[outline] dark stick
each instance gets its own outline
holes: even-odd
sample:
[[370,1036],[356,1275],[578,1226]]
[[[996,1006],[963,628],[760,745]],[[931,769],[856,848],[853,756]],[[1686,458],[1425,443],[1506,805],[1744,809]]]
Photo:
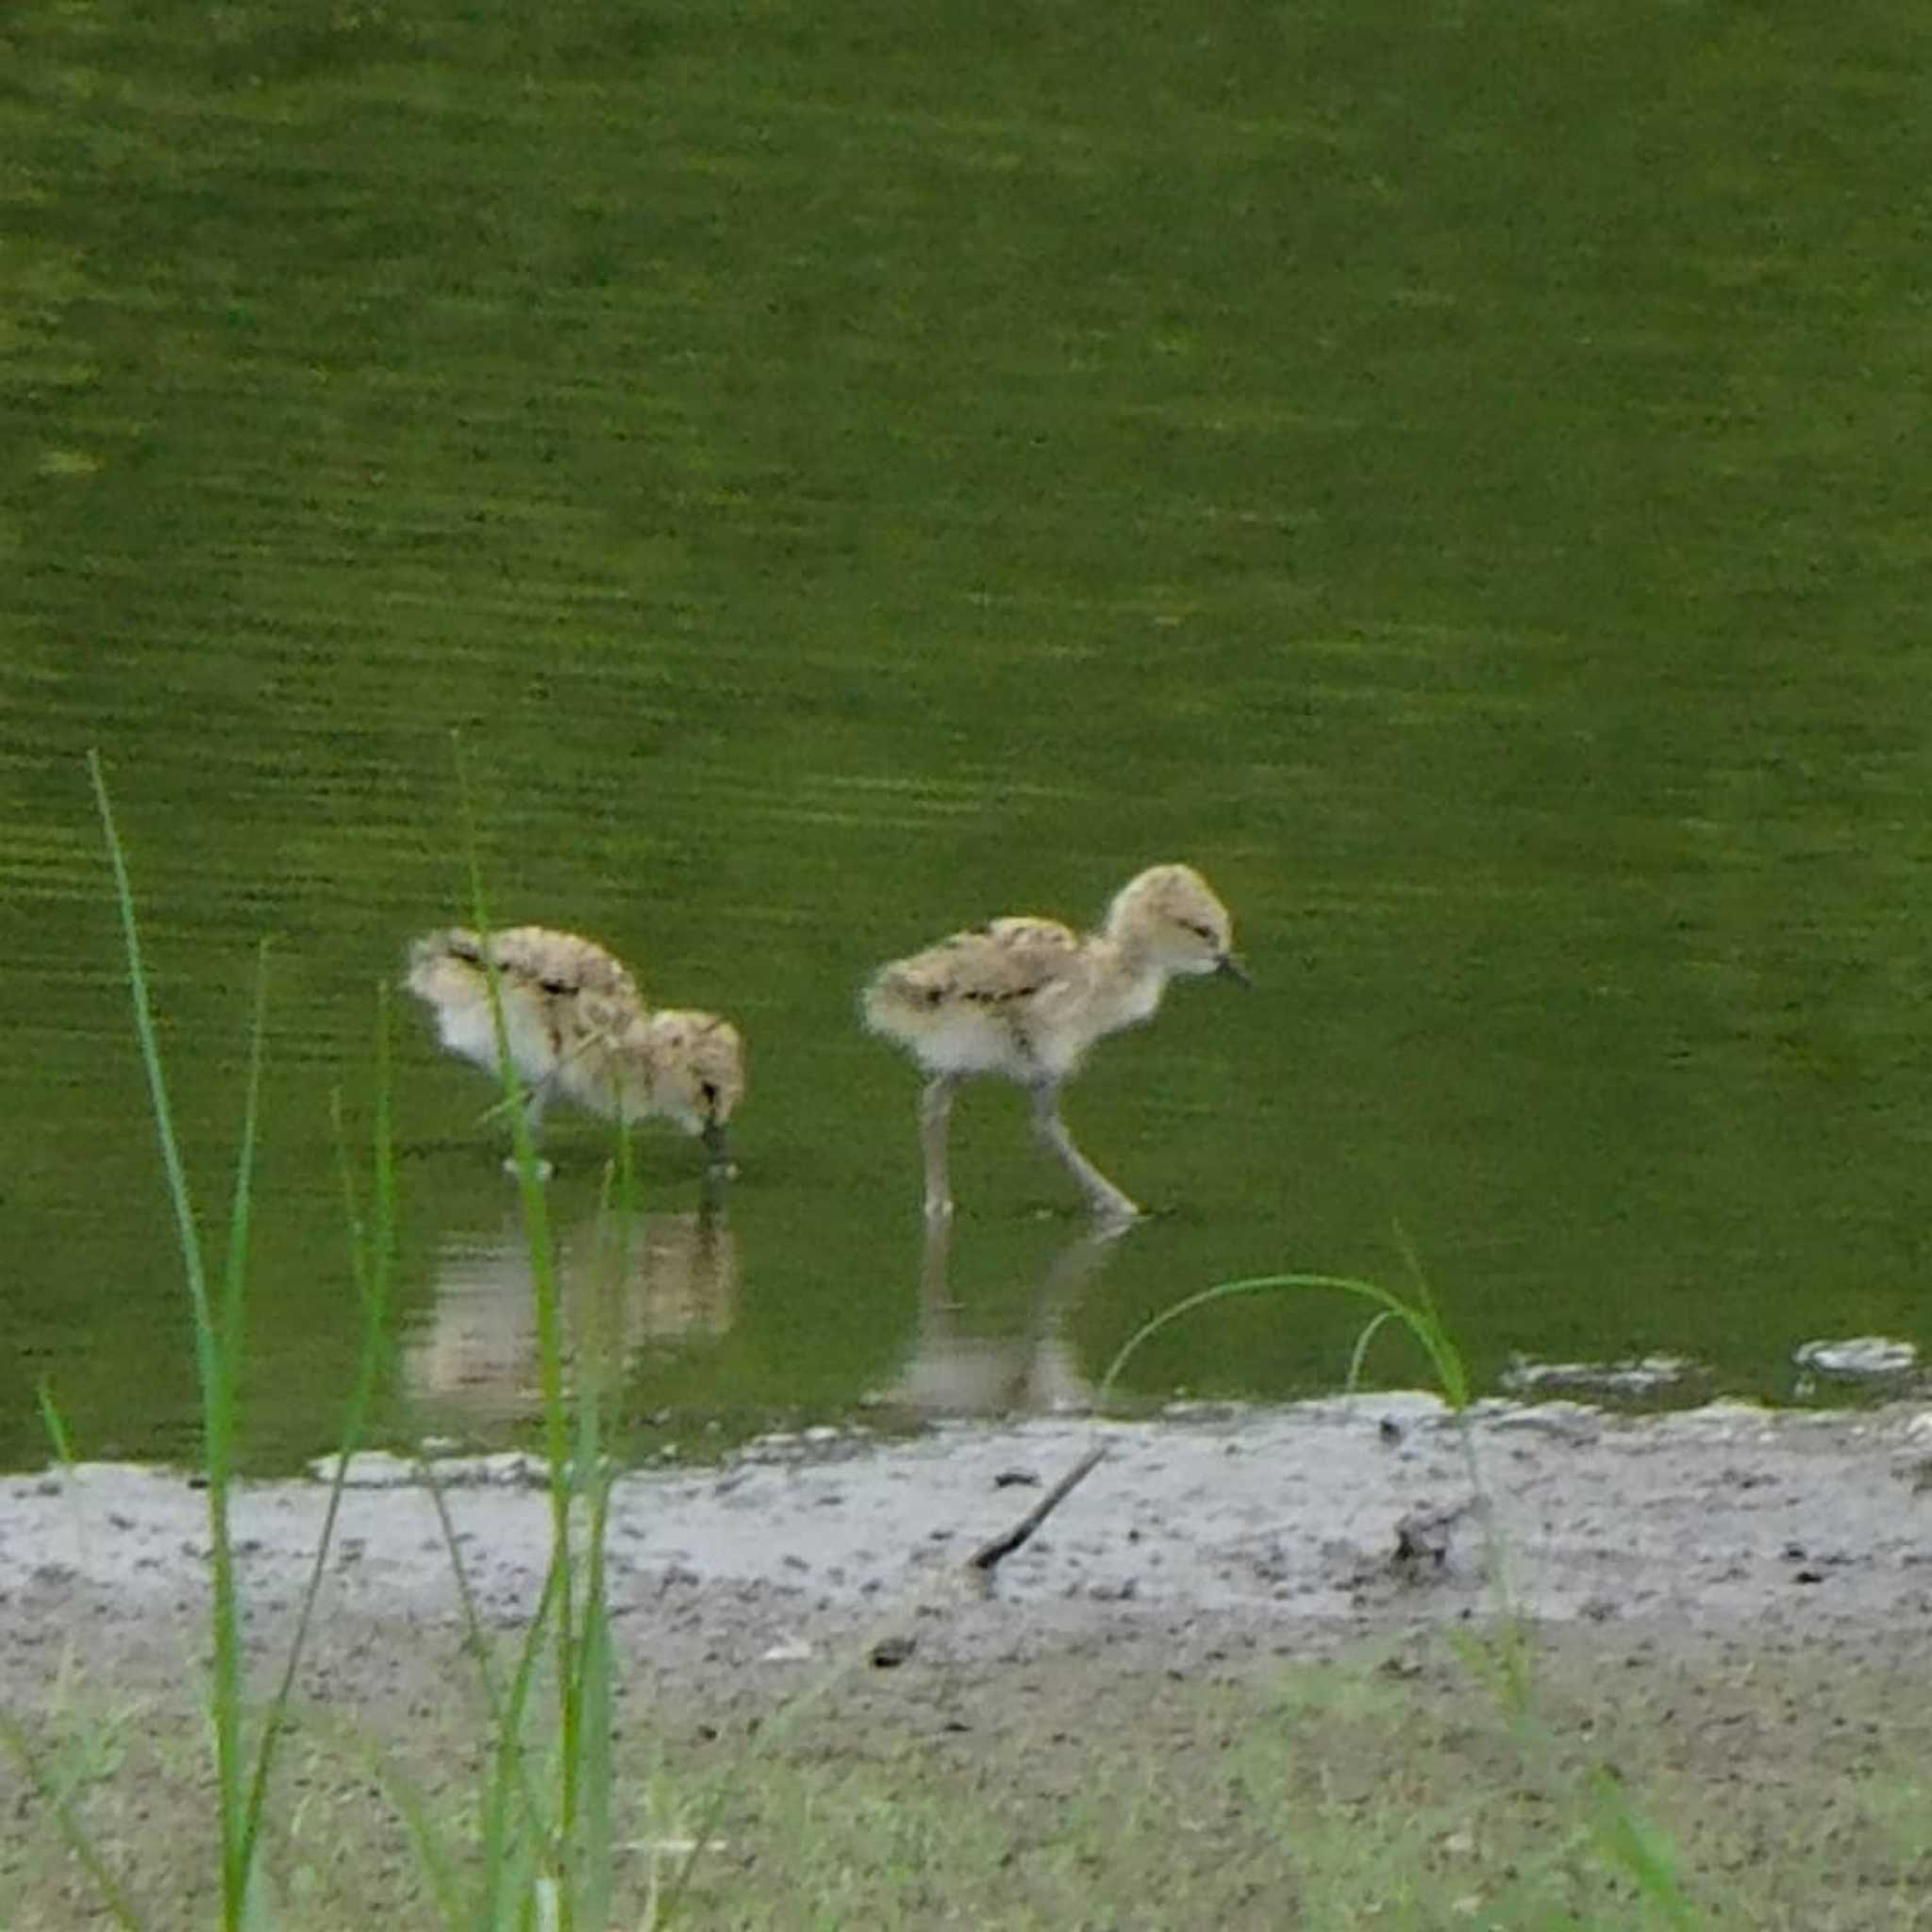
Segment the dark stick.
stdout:
[[1096,1444],[1014,1525],[985,1542],[967,1559],[965,1567],[988,1579],[998,1563],[1030,1540],[1047,1517],[1093,1469],[1106,1455],[1106,1444]]

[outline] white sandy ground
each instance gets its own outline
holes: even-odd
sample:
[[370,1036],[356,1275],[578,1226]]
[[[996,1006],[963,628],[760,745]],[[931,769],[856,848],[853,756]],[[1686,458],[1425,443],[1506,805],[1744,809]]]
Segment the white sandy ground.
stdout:
[[[753,1657],[809,1632],[865,1630],[972,1596],[958,1587],[965,1557],[1017,1518],[1098,1440],[1108,1453],[1030,1541],[997,1566],[991,1605],[966,1612],[952,1639],[1009,1644],[1013,1631],[1232,1624],[1275,1634],[1392,1630],[1468,1617],[1499,1605],[1491,1557],[1500,1552],[1509,1607],[1552,1625],[1637,1624],[1714,1638],[1924,1628],[1932,1604],[1932,1408],[1904,1406],[1856,1414],[1774,1412],[1725,1403],[1665,1417],[1619,1418],[1575,1405],[1481,1406],[1464,1430],[1430,1396],[1374,1395],[1265,1410],[1200,1411],[1128,1424],[1068,1419],[946,1427],[907,1442],[828,1430],[764,1439],[720,1468],[625,1474],[614,1486],[609,1541],[612,1596],[635,1644],[660,1665],[719,1657],[717,1606],[731,1603],[731,1649]],[[207,1496],[180,1472],[95,1464],[0,1482],[0,1680],[81,1621],[190,1630],[206,1599]],[[458,1627],[452,1569],[429,1493],[410,1465],[376,1456],[355,1466],[323,1592],[322,1616],[332,1625]],[[547,1557],[550,1506],[532,1465],[512,1457],[441,1464],[448,1505],[486,1620],[519,1622],[534,1604]],[[254,1635],[283,1624],[306,1580],[327,1496],[321,1480],[243,1485],[232,1515]],[[1407,1564],[1392,1560],[1401,1524],[1423,1511],[1426,1550]],[[1428,1528],[1426,1511],[1453,1511],[1473,1497],[1472,1467],[1492,1507]]]

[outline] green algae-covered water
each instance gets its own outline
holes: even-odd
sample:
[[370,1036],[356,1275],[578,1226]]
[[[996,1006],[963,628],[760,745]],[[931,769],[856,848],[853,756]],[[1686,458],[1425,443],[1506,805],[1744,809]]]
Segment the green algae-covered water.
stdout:
[[[1142,1318],[1216,1278],[1294,1268],[1404,1280],[1411,1244],[1486,1385],[1509,1361],[1677,1354],[1702,1366],[1686,1388],[1788,1396],[1800,1341],[1869,1332],[1923,1340],[1929,1088],[1924,988],[1932,830],[1925,239],[1932,217],[1924,9],[1873,0],[1816,15],[1676,5],[1149,7],[618,4],[168,9],[25,0],[0,28],[0,1464],[40,1460],[43,1380],[83,1456],[192,1453],[187,1315],[83,759],[97,745],[123,815],[196,1201],[218,1242],[241,1108],[255,951],[273,941],[248,1382],[250,1440],[266,1466],[325,1445],[352,1375],[357,1324],[329,1109],[361,1141],[374,1105],[377,999],[408,936],[467,905],[452,734],[461,734],[492,908],[596,934],[634,961],[655,998],[730,1013],[752,1047],[738,1187],[708,1212],[692,1142],[638,1135],[645,1223],[603,1361],[635,1447],[786,1423],[1076,1403]],[[1232,907],[1258,987],[1180,986],[1152,1027],[1104,1045],[1067,1105],[1083,1144],[1158,1217],[1096,1248],[1009,1090],[969,1091],[955,1118],[959,1220],[943,1253],[923,1236],[911,1068],[855,1026],[855,989],[874,961],[1005,910],[1091,920],[1134,870],[1171,857],[1198,864]],[[384,1426],[494,1441],[520,1426],[534,1376],[514,1207],[478,1075],[442,1058],[403,1000],[391,1014],[401,1194],[398,1351]],[[1219,1308],[1162,1332],[1128,1373],[1134,1394],[1274,1397],[1335,1386],[1361,1312],[1306,1297]],[[563,1124],[552,1197],[568,1266],[589,1279],[604,1141]],[[1384,1336],[1371,1372],[1407,1381],[1420,1364]]]

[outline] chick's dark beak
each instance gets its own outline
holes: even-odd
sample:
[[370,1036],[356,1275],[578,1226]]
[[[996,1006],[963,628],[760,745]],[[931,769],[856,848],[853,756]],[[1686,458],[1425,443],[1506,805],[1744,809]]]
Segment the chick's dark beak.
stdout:
[[1221,956],[1215,970],[1219,975],[1230,978],[1244,988],[1253,989],[1254,982],[1244,963],[1237,954],[1228,953]]

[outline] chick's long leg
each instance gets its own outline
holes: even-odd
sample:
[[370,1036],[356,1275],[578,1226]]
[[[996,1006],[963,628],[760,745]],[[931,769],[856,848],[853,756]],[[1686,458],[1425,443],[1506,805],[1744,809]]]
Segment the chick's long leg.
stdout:
[[960,1079],[957,1074],[939,1074],[930,1080],[924,1091],[921,1105],[921,1134],[925,1174],[924,1210],[929,1220],[941,1220],[951,1215],[953,1208],[948,1168],[948,1141],[951,1106]]
[[1104,1175],[1077,1148],[1059,1112],[1059,1083],[1047,1081],[1033,1087],[1033,1111],[1035,1130],[1041,1141],[1063,1162],[1086,1195],[1094,1217],[1106,1224],[1124,1224],[1137,1218],[1141,1211],[1136,1203]]

